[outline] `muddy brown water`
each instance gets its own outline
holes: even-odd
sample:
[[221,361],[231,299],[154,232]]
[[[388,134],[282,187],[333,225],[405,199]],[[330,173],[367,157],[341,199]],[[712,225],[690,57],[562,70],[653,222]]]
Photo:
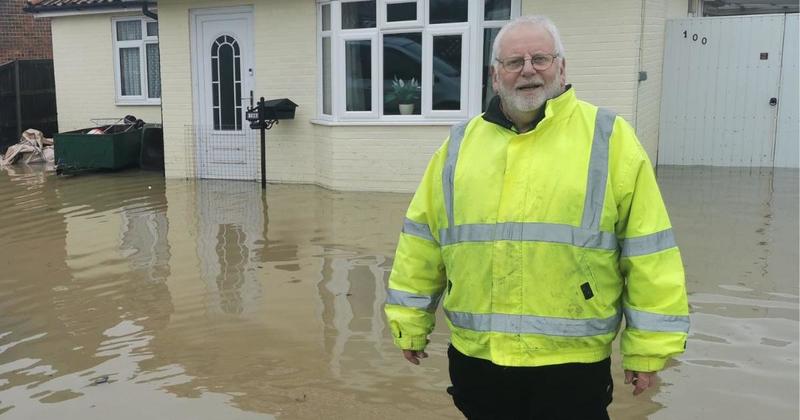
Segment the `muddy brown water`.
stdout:
[[[392,344],[382,312],[385,285],[409,194],[336,192],[306,185],[270,185],[263,195],[258,184],[245,182],[165,180],[157,173],[134,171],[59,177],[37,166],[0,169],[0,418],[21,419],[151,418],[156,419],[460,419],[444,389],[449,385],[446,357],[447,333],[441,315],[429,349],[432,356],[418,367],[406,363]],[[685,260],[693,323],[687,351],[663,372],[657,387],[634,399],[624,384],[615,353],[615,400],[609,411],[614,419],[798,419],[798,172],[794,170],[659,168],[659,179]]]

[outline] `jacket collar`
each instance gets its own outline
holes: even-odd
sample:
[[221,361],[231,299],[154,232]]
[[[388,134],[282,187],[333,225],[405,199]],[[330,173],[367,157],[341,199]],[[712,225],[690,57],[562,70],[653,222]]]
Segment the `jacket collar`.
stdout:
[[[574,89],[569,83],[562,94],[556,97],[546,101],[544,109],[540,109],[534,120],[534,125],[530,132],[537,127],[540,122],[546,119],[556,118],[564,115],[568,115],[570,110],[577,101]],[[501,108],[500,97],[496,96],[491,99],[487,109],[481,117],[486,121],[516,132],[513,122],[506,117]]]

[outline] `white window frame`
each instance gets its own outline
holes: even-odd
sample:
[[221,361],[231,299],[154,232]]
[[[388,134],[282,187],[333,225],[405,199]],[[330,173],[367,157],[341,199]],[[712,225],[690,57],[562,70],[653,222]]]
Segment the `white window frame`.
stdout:
[[[470,107],[472,115],[482,112],[482,93],[481,89],[482,77],[482,62],[483,58],[482,54],[473,54],[473,58],[470,61],[471,70],[470,79],[470,87],[472,87],[469,92],[470,100]],[[482,51],[484,39],[484,33],[486,29],[501,28],[507,22],[503,20],[484,20],[485,0],[478,0],[479,6],[470,12],[470,17],[481,23],[479,26],[472,34],[473,38],[473,46],[472,51]],[[521,11],[521,0],[511,0],[511,6],[510,21],[520,16]]]
[[[115,81],[115,99],[117,105],[161,105],[161,98],[148,98],[148,92],[149,90],[147,72],[147,58],[146,51],[147,45],[152,44],[158,45],[159,41],[157,36],[147,36],[147,23],[153,23],[158,21],[142,16],[128,16],[124,17],[111,18],[112,26],[113,60]],[[138,48],[139,52],[140,76],[141,79],[140,84],[142,90],[140,95],[121,95],[121,80],[119,52],[121,48]],[[139,21],[141,26],[142,39],[138,40],[117,41],[117,22],[122,22],[124,21]]]
[[[508,21],[484,21],[485,0],[468,0],[468,22],[429,25],[428,20],[429,0],[376,0],[376,27],[341,30],[341,3],[364,0],[317,0],[317,16],[316,23],[318,64],[317,69],[317,93],[318,97],[316,119],[322,122],[337,123],[441,123],[458,121],[481,112],[481,87],[483,63],[482,49],[484,29],[500,27]],[[420,114],[410,115],[383,115],[383,36],[392,33],[422,32],[422,55],[421,106]],[[442,35],[462,35],[460,110],[432,110],[433,50],[433,37]],[[345,62],[345,41],[370,40],[372,49],[371,55],[373,84],[372,95],[372,111],[346,111]],[[331,37],[331,89],[332,115],[323,114],[322,57],[322,37]],[[417,21],[386,22],[386,4],[417,2]],[[322,31],[322,5],[330,5],[330,30]],[[510,21],[520,15],[521,0],[511,0]]]
[[[379,28],[389,29],[402,28],[416,28],[423,27],[426,20],[426,9],[422,6],[427,3],[422,0],[384,0],[378,2],[378,16]],[[408,21],[388,22],[388,5],[393,4],[401,4],[403,3],[416,3],[416,9],[417,19],[413,21]]]
[[[353,30],[349,30],[344,34],[340,35],[337,42],[338,46],[337,50],[344,54],[347,41],[370,41],[371,52],[370,56],[371,60],[371,72],[372,84],[371,97],[372,111],[346,111],[346,82],[336,83],[332,76],[335,103],[333,107],[335,111],[334,115],[338,114],[343,119],[372,119],[380,117],[380,109],[383,103],[377,103],[382,94],[375,88],[376,80],[381,79],[378,66],[378,35],[375,31]],[[346,59],[331,60],[337,62],[338,68],[332,74],[342,74],[346,81]]]
[[[447,118],[452,119],[465,118],[469,112],[468,77],[470,73],[469,68],[469,50],[467,46],[470,42],[468,24],[454,24],[440,25],[423,33],[423,73],[425,82],[425,86],[422,93],[422,103],[423,113],[434,118]],[[460,95],[459,100],[460,110],[432,110],[433,82],[434,78],[433,69],[433,37],[443,35],[460,35],[462,39],[461,52],[461,60]]]
[[[317,6],[316,30],[317,32],[317,51],[318,63],[316,72],[317,86],[317,110],[316,114],[318,119],[328,121],[335,121],[338,112],[335,98],[337,97],[335,80],[337,72],[333,65],[337,62],[334,57],[338,50],[337,43],[334,36],[335,30],[341,26],[340,19],[340,3],[337,1],[318,1]],[[331,114],[324,114],[324,89],[323,82],[324,78],[323,67],[323,38],[330,38],[331,80]],[[324,32],[322,29],[323,14],[322,11],[322,5],[328,5],[330,14],[330,28]]]

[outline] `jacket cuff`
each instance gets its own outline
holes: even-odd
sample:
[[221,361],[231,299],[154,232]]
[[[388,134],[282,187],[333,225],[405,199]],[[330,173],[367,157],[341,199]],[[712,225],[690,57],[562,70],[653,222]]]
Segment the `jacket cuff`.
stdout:
[[395,345],[402,350],[409,350],[420,351],[424,350],[428,342],[427,337],[425,336],[406,336],[399,338],[393,337]]
[[622,360],[623,369],[639,372],[654,372],[662,370],[666,364],[667,358],[652,357],[644,356],[623,356],[623,362]]

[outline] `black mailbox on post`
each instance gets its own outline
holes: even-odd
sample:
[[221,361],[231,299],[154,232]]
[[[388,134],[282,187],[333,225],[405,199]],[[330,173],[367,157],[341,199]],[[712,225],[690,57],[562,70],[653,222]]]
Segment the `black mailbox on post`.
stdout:
[[251,123],[250,126],[253,129],[271,129],[273,125],[279,122],[279,120],[294,119],[295,109],[298,105],[286,98],[270,100],[266,100],[262,97],[256,105],[247,109],[246,118]]
[[282,119],[294,119],[295,110],[298,105],[292,101],[286,98],[276,99],[267,101],[262,96],[258,103],[246,109],[245,117],[250,123],[250,129],[260,129],[261,145],[261,179],[262,189],[266,189],[266,162],[265,131],[270,129]]
[[269,100],[263,102],[264,112],[265,112],[264,119],[269,120],[294,119],[295,110],[298,105],[292,101],[286,98],[279,99]]

